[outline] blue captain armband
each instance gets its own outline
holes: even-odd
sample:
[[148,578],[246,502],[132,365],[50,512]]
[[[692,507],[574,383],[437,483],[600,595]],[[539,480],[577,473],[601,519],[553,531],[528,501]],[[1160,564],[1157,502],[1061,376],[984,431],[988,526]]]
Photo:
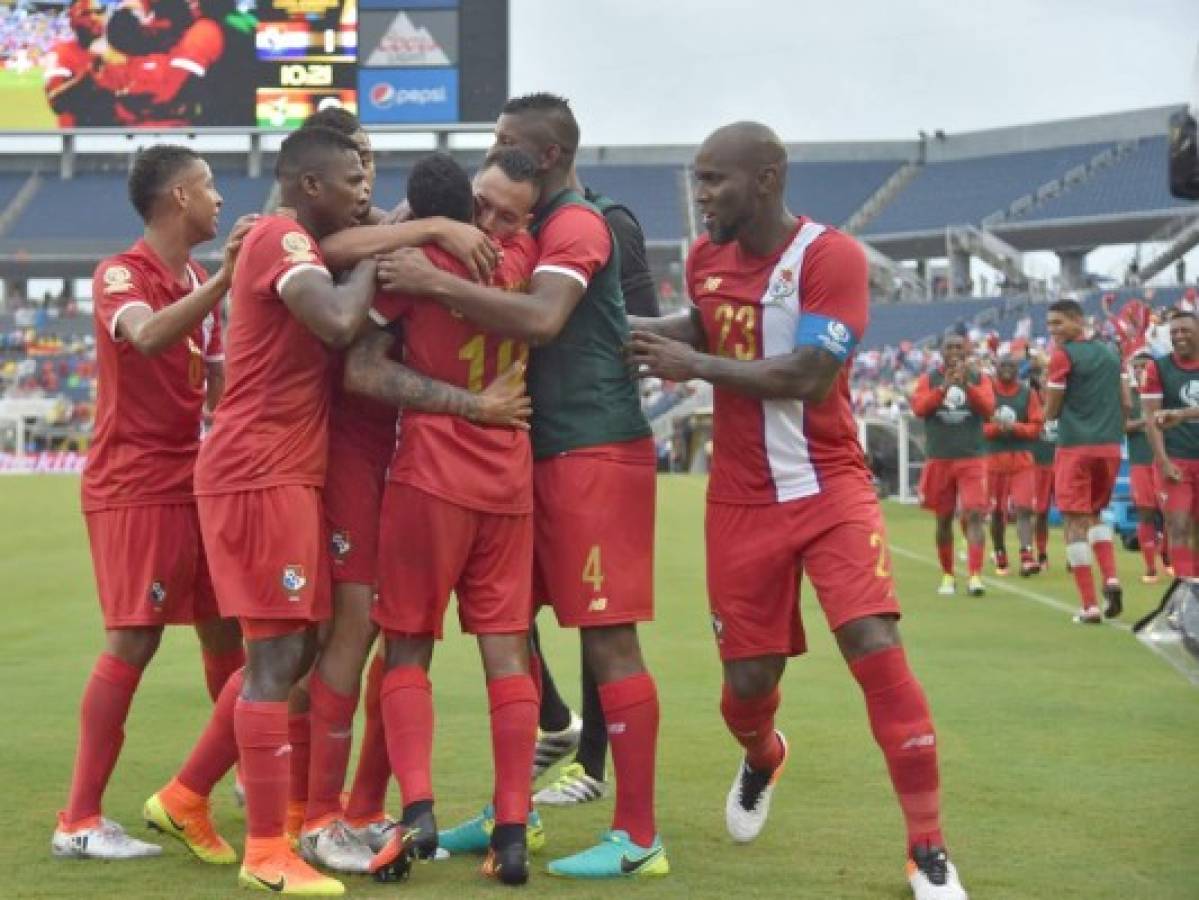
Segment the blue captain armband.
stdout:
[[839,320],[829,317],[806,312],[801,314],[795,337],[795,348],[812,346],[821,348],[833,355],[839,362],[845,362],[857,345],[858,341],[849,327]]

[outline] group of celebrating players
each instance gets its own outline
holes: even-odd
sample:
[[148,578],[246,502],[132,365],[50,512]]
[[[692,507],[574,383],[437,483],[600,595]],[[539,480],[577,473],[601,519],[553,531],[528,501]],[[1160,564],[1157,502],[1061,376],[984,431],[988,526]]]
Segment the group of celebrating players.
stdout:
[[[1004,532],[1011,516],[1016,520],[1022,576],[1035,575],[1048,566],[1048,511],[1055,501],[1064,519],[1066,563],[1077,587],[1081,608],[1074,621],[1093,625],[1122,614],[1123,593],[1116,565],[1112,528],[1100,518],[1112,497],[1126,441],[1132,501],[1138,516],[1137,536],[1145,567],[1141,580],[1149,585],[1159,580],[1158,557],[1168,574],[1186,579],[1196,578],[1194,532],[1199,510],[1195,460],[1199,459],[1199,362],[1195,310],[1184,305],[1169,312],[1168,327],[1172,352],[1155,356],[1147,342],[1148,321],[1118,331],[1119,341],[1106,341],[1090,329],[1081,304],[1065,298],[1048,306],[1047,323],[1053,346],[1046,366],[1031,357],[1022,378],[1021,361],[1009,353],[996,358],[990,376],[969,353],[969,342],[961,330],[944,337],[941,367],[921,378],[912,397],[912,412],[925,419],[927,459],[920,482],[921,503],[936,515],[936,546],[943,573],[939,594],[955,594],[953,523],[959,517],[967,540],[968,594],[983,596],[984,521],[990,515],[996,575],[1009,574]],[[1092,564],[1098,563],[1104,607],[1100,610]]]
[[[51,841],[57,857],[121,859],[161,853],[101,815],[101,797],[120,750],[126,713],[166,624],[193,623],[200,637],[214,712],[177,774],[145,802],[144,819],[210,864],[235,864],[239,854],[216,831],[209,806],[213,788],[234,766],[247,811],[241,885],[293,895],[341,895],[345,885],[317,869],[403,878],[414,860],[478,851],[484,876],[522,885],[546,833],[531,803],[531,773],[579,739],[573,713],[551,726],[543,708],[553,686],[536,651],[534,616],[542,604],[581,635],[585,690],[583,731],[606,728],[616,777],[612,827],[597,845],[548,864],[550,874],[572,878],[662,877],[671,871],[654,816],[658,692],[640,651],[637,626],[653,618],[654,449],[638,398],[638,376],[715,385],[714,455],[706,517],[708,608],[725,677],[719,710],[743,753],[724,810],[731,839],[748,843],[761,832],[790,748],[775,722],[786,659],[806,651],[797,577],[806,572],[863,698],[906,825],[907,878],[918,900],[966,898],[942,836],[937,742],[929,706],[901,645],[886,533],[851,411],[847,367],[869,319],[866,256],[853,239],[785,208],[786,149],[767,126],[741,122],[715,130],[695,156],[696,195],[706,231],[687,256],[688,310],[666,317],[629,316],[621,280],[627,245],[610,201],[587,192],[574,170],[580,129],[566,100],[539,93],[508,101],[474,183],[449,155],[431,154],[410,171],[407,201],[388,214],[370,205],[374,168],[368,137],[346,112],[324,110],[283,142],[276,165],[281,207],[237,222],[211,279],[189,253],[216,235],[221,199],[207,164],[187,148],[158,145],[137,154],[129,194],[146,227],[143,241],[97,267],[94,286],[100,378],[96,432],[82,491],[107,641],[84,690],[72,790]],[[452,591],[463,630],[478,639],[490,709],[495,792],[477,818],[439,832],[430,773],[434,708],[428,668]],[[343,796],[361,676],[380,631],[383,645],[367,673],[364,743],[349,797]],[[397,822],[386,816],[383,798],[394,774],[404,806]],[[214,408],[213,426],[200,440],[204,405]]]

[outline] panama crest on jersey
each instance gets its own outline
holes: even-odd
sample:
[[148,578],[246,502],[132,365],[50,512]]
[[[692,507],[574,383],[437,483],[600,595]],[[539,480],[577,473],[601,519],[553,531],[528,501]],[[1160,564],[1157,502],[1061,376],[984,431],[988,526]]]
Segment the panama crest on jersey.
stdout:
[[152,607],[157,611],[161,611],[165,603],[167,596],[167,589],[161,580],[156,580],[150,585],[147,596]]
[[795,294],[798,287],[794,269],[787,267],[780,267],[771,280],[768,287],[768,294],[771,300],[781,301]]
[[286,565],[283,569],[281,582],[284,589],[288,594],[293,595],[290,599],[297,600],[295,596],[308,584],[303,565]]

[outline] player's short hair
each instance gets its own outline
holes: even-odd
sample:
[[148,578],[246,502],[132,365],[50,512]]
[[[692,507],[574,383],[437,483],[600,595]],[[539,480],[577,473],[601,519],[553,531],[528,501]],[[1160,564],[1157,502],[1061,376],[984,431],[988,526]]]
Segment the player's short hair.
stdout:
[[1168,319],[1171,321],[1182,318],[1189,318],[1194,319],[1199,318],[1194,311],[1181,307],[1176,307],[1170,310]]
[[419,218],[442,216],[462,222],[472,222],[474,210],[474,198],[469,176],[459,163],[447,153],[437,152],[421,158],[410,172],[407,184],[407,200],[413,216]]
[[322,126],[294,130],[282,143],[276,163],[276,177],[281,180],[289,180],[297,178],[304,173],[322,168],[329,158],[344,151],[349,151],[358,156],[358,147],[350,137],[332,129]]
[[492,167],[498,167],[508,179],[514,182],[521,183],[536,182],[539,174],[536,162],[529,154],[515,147],[503,147],[487,155],[479,169],[480,173]]
[[161,144],[140,149],[135,155],[128,180],[128,192],[131,203],[143,222],[148,222],[156,201],[172,180],[193,163],[202,159],[199,154],[190,148],[181,145]]
[[573,158],[578,148],[580,139],[580,130],[568,100],[560,96],[546,92],[537,92],[508,99],[501,110],[501,114],[516,115],[532,114],[543,118],[553,134],[553,141],[561,147],[566,155]]
[[352,113],[343,107],[337,106],[328,106],[317,111],[306,118],[301,125],[302,128],[323,127],[350,137],[363,130],[359,119]]
[[1048,312],[1058,312],[1073,318],[1080,319],[1084,317],[1084,310],[1080,303],[1076,300],[1068,298],[1063,298],[1049,305]]

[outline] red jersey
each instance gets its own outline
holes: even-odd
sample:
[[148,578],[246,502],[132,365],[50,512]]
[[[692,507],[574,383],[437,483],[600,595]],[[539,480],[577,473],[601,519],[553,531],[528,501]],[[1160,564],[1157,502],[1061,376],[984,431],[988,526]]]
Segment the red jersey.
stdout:
[[[155,356],[144,356],[129,343],[117,338],[117,321],[130,307],[141,306],[155,313],[195,290],[208,276],[196,262],[189,260],[187,281],[181,283],[142,239],[126,252],[101,261],[93,280],[95,330],[99,376],[94,434],[82,480],[83,511],[90,512],[117,507],[193,502],[193,471],[198,451],[205,386],[205,346],[213,356],[220,352],[218,317],[212,314],[185,339]],[[217,344],[210,342],[216,328]]]
[[241,249],[231,291],[231,317],[225,340],[227,359],[227,385],[196,467],[196,494],[214,495],[287,485],[323,486],[325,478],[331,354],[316,335],[290,313],[279,291],[295,274],[309,269],[328,273],[316,242],[294,218],[276,215],[261,218],[248,233]]
[[[532,512],[532,457],[527,431],[477,425],[459,417],[404,410],[400,437],[388,476],[391,481],[410,485],[462,507],[495,514],[526,514]],[[406,364],[427,376],[477,392],[515,361],[528,359],[528,347],[521,342],[487,335],[469,321],[432,301],[406,295],[379,293],[371,315],[378,324],[402,323]],[[526,291],[537,259],[536,243],[524,232],[504,244],[504,260],[493,276],[494,285],[512,291]],[[425,247],[425,252],[438,268],[466,277],[466,270],[457,260],[435,247]]]
[[[44,87],[48,98],[69,81],[91,68],[92,55],[73,38],[69,40],[58,42],[44,60]],[[75,115],[71,113],[57,113],[59,127],[72,127],[76,124]]]
[[[386,466],[392,457],[396,441],[397,420],[399,413],[396,407],[344,389],[344,355],[340,355],[333,366],[332,392],[329,419],[329,428],[331,439],[347,442],[381,467]],[[392,349],[392,358],[402,361],[399,349]]]
[[693,245],[686,264],[686,288],[701,314],[710,354],[736,359],[756,360],[789,354],[798,347],[817,346],[833,354],[843,365],[828,397],[818,405],[791,399],[764,400],[716,386],[714,393],[714,454],[707,498],[714,502],[761,504],[783,502],[819,494],[832,476],[869,477],[852,412],[848,381],[849,357],[867,329],[868,317],[867,263],[862,249],[851,237],[801,217],[792,236],[779,251],[763,258],[748,255],[736,241],[719,246],[703,235]]

